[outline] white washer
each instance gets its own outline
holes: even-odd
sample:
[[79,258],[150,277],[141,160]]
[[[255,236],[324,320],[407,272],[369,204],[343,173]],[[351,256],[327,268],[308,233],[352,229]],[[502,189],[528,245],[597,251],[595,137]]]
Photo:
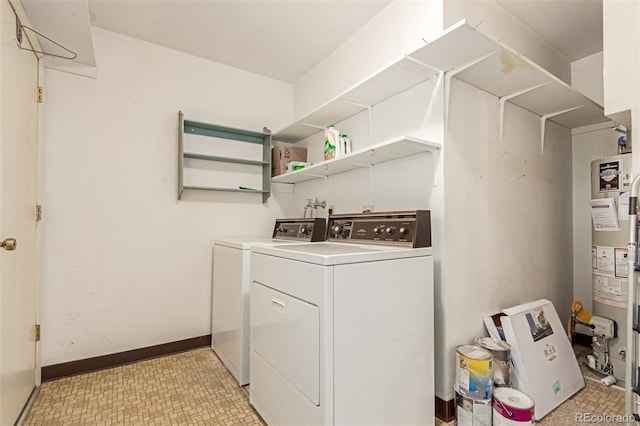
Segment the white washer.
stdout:
[[428,211],[381,214],[329,216],[329,242],[272,247],[255,247],[251,255],[251,403],[269,425],[434,425],[433,265]]
[[249,303],[250,275],[250,253],[252,248],[259,246],[292,244],[314,241],[323,241],[326,237],[326,219],[322,218],[313,219],[276,219],[272,239],[235,239],[219,240],[215,242],[213,253],[212,294],[212,348],[241,386],[249,383]]

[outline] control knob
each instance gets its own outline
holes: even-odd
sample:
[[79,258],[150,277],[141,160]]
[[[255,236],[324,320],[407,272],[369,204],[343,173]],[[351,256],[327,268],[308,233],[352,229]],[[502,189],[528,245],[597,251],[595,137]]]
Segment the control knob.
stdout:
[[399,234],[402,235],[407,235],[409,233],[409,229],[405,227],[401,227],[399,230]]
[[339,236],[343,234],[344,230],[344,228],[342,224],[337,224],[332,228],[335,236]]
[[395,227],[387,227],[385,231],[388,235],[390,235],[394,234],[395,230]]
[[312,229],[306,226],[302,226],[300,230],[301,234],[305,235],[309,235]]
[[373,230],[374,234],[379,235],[382,233],[383,229],[383,227],[381,226],[377,226],[373,228]]

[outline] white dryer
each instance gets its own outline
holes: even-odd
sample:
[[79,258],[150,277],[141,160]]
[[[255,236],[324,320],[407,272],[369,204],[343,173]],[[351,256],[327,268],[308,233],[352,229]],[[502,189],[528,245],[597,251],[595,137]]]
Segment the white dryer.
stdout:
[[271,247],[255,247],[251,255],[251,403],[269,425],[434,425],[434,368],[433,267],[429,211],[385,213],[329,216],[329,242]]
[[212,299],[212,348],[241,386],[249,384],[249,302],[251,249],[258,246],[278,245],[322,241],[326,239],[326,218],[316,218],[314,219],[276,219],[272,239],[229,239],[216,241],[213,250]]

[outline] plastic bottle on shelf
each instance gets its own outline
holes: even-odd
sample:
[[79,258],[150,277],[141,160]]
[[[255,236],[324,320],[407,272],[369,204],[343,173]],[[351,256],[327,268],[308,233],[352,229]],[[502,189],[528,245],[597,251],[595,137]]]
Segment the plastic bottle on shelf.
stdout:
[[336,148],[336,157],[341,157],[345,155],[344,146],[341,135],[338,131],[338,137],[337,141],[338,141]]
[[351,142],[346,133],[342,133],[340,137],[340,144],[343,149],[343,151],[344,155],[349,154],[352,152]]
[[332,159],[339,156],[339,145],[340,133],[333,125],[329,125],[324,134],[324,160]]
[[625,154],[626,152],[626,145],[627,143],[626,136],[620,136],[618,139],[618,154]]

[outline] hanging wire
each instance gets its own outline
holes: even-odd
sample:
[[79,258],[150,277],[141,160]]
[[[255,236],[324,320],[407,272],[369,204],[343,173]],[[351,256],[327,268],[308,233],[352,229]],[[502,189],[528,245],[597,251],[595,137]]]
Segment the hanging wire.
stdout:
[[77,57],[77,53],[74,52],[51,39],[47,37],[35,30],[27,26],[21,24],[18,18],[16,17],[17,24],[19,27],[19,31],[26,29],[32,32],[38,36],[50,42],[64,50],[70,54],[70,56],[66,56],[57,54],[40,51],[33,49],[22,47],[21,42],[21,37],[19,38],[18,47],[22,50],[30,51],[41,54],[60,58],[72,60]]
[[[74,52],[51,39],[31,28],[22,24],[18,16],[18,14],[13,4],[9,0],[8,2],[11,7],[16,18],[16,35],[17,45],[19,49],[33,52],[37,55],[38,54],[46,55],[71,60],[77,58],[77,53]],[[64,50],[70,54],[70,56],[65,56],[41,51],[34,49],[30,39],[26,33],[24,33],[31,48],[22,47],[22,43],[24,28],[30,31]]]

